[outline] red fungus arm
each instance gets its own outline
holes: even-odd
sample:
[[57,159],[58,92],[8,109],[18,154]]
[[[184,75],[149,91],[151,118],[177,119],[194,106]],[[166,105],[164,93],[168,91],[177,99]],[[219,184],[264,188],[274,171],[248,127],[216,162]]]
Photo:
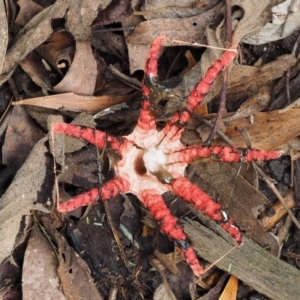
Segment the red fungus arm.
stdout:
[[235,239],[237,243],[241,243],[242,239],[241,233],[235,225],[234,227],[232,220],[225,218],[222,212],[220,204],[217,203],[198,187],[192,183],[184,177],[179,177],[171,182],[172,187],[175,194],[179,195],[181,197],[186,201],[190,203],[197,209],[201,211],[212,219],[216,221]]
[[81,126],[71,124],[63,123],[53,123],[51,127],[51,133],[59,134],[63,134],[81,139],[102,149],[109,143],[114,150],[118,150],[119,149],[122,142],[120,142],[114,137],[104,132],[87,127],[85,128]]
[[127,192],[129,188],[129,183],[126,179],[116,178],[106,183],[100,188],[95,188],[85,193],[79,195],[73,198],[62,204],[57,203],[57,210],[60,212],[68,212],[76,209],[83,206],[87,206],[92,204],[96,201],[98,197],[103,201],[109,200],[109,199],[117,196],[118,194]]
[[161,195],[157,194],[156,190],[149,190],[142,190],[141,193],[142,201],[153,217],[160,225],[162,231],[174,242],[178,249],[183,255],[186,259],[196,276],[200,276],[203,272],[194,250],[190,244],[186,240],[186,236],[181,227],[177,222],[176,217],[172,216],[170,211],[167,207]]
[[262,161],[276,159],[282,155],[282,151],[265,151],[248,149],[244,149],[233,147],[222,146],[206,147],[194,146],[196,147],[188,147],[176,152],[172,153],[168,155],[168,164],[182,162],[188,163],[192,163],[195,159],[200,158],[206,158],[212,156],[216,156],[217,159],[222,162],[233,162],[248,161],[248,162],[260,160]]

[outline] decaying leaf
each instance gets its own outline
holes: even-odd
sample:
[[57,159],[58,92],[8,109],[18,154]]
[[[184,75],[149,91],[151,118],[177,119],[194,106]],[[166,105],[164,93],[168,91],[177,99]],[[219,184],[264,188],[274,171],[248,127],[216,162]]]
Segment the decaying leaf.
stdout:
[[25,254],[22,275],[22,287],[23,299],[51,299],[66,300],[66,298],[59,288],[60,284],[57,271],[58,263],[57,258],[54,254],[54,250],[47,239],[42,235],[37,226],[34,226],[31,231]]
[[[46,154],[48,151],[46,144],[47,138],[43,138],[36,144],[23,166],[18,172],[6,192],[0,200],[0,262],[10,255],[14,245],[16,237],[19,233],[20,223],[23,217],[30,214],[30,210],[40,210],[44,212],[49,212],[51,211],[38,201],[48,197],[51,202],[51,193],[53,186],[51,186],[51,178],[47,172],[47,164],[49,167],[49,159]],[[45,176],[49,176],[47,180]]]

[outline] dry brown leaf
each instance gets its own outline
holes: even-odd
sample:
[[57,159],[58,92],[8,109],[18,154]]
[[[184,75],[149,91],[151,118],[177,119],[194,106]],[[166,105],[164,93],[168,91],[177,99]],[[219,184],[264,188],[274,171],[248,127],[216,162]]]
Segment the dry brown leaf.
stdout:
[[32,19],[27,24],[18,34],[15,38],[15,42],[10,48],[5,57],[5,59],[0,77],[0,85],[8,79],[21,60],[25,58],[29,53],[46,40],[51,35],[53,31],[51,22],[54,19],[64,18],[65,13],[68,8],[71,1],[69,0],[57,0],[54,4],[48,7],[42,11]]
[[[230,4],[236,8],[240,6],[244,10],[237,10],[233,16],[233,26],[236,24],[232,38],[233,43],[238,43],[254,26],[255,22],[259,17],[261,13],[268,3],[268,0],[257,0],[249,2],[240,0],[235,0]],[[223,52],[209,47],[202,56],[201,61],[189,72],[184,76],[181,83],[174,91],[177,95],[184,96],[188,95],[191,90],[203,75],[206,70],[212,65],[215,60],[221,56]],[[216,29],[211,29],[207,27],[205,30],[208,45],[214,47],[225,47],[222,43],[224,32],[224,21],[221,20]],[[221,79],[219,78],[215,83],[212,89],[206,97],[203,103],[208,102],[218,94],[221,88]],[[252,8],[250,11],[248,7]]]
[[93,55],[92,50],[90,43],[76,41],[76,50],[74,59],[67,73],[62,81],[57,85],[53,88],[57,92],[73,92],[77,94],[84,95],[93,95],[97,78],[97,63]]
[[296,64],[297,60],[293,55],[282,55],[275,60],[261,67],[241,66],[237,66],[233,67],[231,72],[229,76],[229,81],[227,93],[228,95],[228,99],[240,99],[244,97],[248,97],[258,92],[261,87],[269,84],[274,80],[283,76],[286,71],[290,68]]
[[166,37],[166,41],[164,43],[165,46],[175,45],[177,44],[167,40],[179,40],[192,43],[193,42],[202,44],[205,43],[205,34],[204,36],[205,29],[215,18],[223,6],[223,3],[222,3],[205,12],[192,17],[175,19],[176,21],[172,18],[156,19],[140,23],[128,39],[128,43],[151,44],[156,37],[162,35]]
[[157,36],[163,35],[167,38],[163,45],[175,45],[169,40],[174,39],[189,42],[205,43],[205,36],[204,34],[206,26],[208,26],[216,16],[223,5],[222,3],[206,12],[190,18],[175,19],[177,20],[175,22],[173,18],[167,19],[157,19],[143,22],[139,25],[136,28],[130,37],[129,37],[127,42],[130,61],[130,69],[131,73],[144,68],[146,54],[149,46],[141,45],[136,44],[145,44],[150,45]]
[[19,232],[20,224],[23,217],[30,214],[30,210],[40,210],[47,213],[51,211],[36,201],[40,198],[47,197],[51,194],[52,187],[48,187],[42,186],[47,179],[51,184],[51,178],[46,179],[47,173],[47,164],[49,167],[49,158],[44,154],[48,152],[46,145],[47,138],[43,138],[36,144],[23,166],[18,172],[6,192],[0,200],[0,263],[8,256],[9,256],[14,246],[15,240]]
[[110,107],[117,104],[132,100],[132,94],[114,97],[108,96],[87,96],[77,95],[73,93],[67,93],[65,94],[60,94],[42,97],[33,98],[20,101],[13,103],[13,105],[30,105],[48,108],[60,110],[64,110],[77,112],[81,112],[94,113]]
[[22,287],[23,299],[39,299],[50,300],[52,299],[63,300],[67,299],[59,289],[60,284],[57,272],[58,262],[56,257],[54,254],[54,250],[46,239],[41,233],[37,226],[34,226],[31,231],[24,257],[24,261],[22,271]]
[[[286,144],[300,134],[299,122],[300,114],[300,109],[293,109],[281,114],[279,111],[264,112],[260,112],[253,115],[254,121],[252,125],[248,117],[226,123],[226,134],[237,146],[247,148],[247,143],[241,131],[243,129],[248,131],[251,139],[251,144],[253,149],[268,150],[276,149]],[[215,144],[225,144],[220,138],[216,138]]]

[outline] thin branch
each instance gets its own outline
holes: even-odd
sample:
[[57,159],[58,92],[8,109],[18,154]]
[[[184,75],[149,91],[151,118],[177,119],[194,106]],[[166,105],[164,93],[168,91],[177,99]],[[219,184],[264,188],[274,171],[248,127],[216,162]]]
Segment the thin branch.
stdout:
[[[221,92],[220,102],[216,120],[213,128],[208,138],[205,143],[206,145],[210,145],[212,142],[222,121],[223,116],[226,111],[226,95],[228,79],[229,72],[227,68],[223,73],[223,82]],[[226,0],[226,34],[225,45],[227,49],[231,46],[232,36],[232,26],[231,5],[231,0]]]
[[297,219],[292,212],[286,203],[278,190],[275,186],[274,184],[262,170],[254,163],[253,164],[253,165],[256,170],[272,190],[286,210],[288,214],[291,218],[293,222],[297,227],[299,230],[300,228],[300,224]]
[[214,124],[213,128],[208,138],[205,142],[206,145],[210,145],[212,142],[219,128],[222,121],[223,116],[226,111],[226,96],[228,77],[228,69],[223,72],[224,76],[221,93],[220,102],[216,120]]

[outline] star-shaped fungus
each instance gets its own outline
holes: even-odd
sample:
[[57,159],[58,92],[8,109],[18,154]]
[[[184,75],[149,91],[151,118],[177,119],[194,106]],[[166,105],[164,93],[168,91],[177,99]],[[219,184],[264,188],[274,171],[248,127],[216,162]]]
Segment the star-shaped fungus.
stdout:
[[162,130],[158,131],[156,127],[156,122],[154,113],[153,94],[157,89],[157,66],[159,52],[164,38],[159,36],[154,41],[149,51],[146,63],[144,83],[142,89],[143,97],[141,103],[141,110],[137,124],[132,133],[118,139],[101,131],[64,123],[58,123],[52,124],[52,134],[63,134],[78,138],[95,145],[100,148],[109,147],[119,155],[120,159],[113,167],[116,177],[99,188],[95,188],[68,201],[57,206],[58,211],[67,212],[82,206],[90,205],[99,198],[103,201],[109,200],[121,193],[132,193],[136,195],[160,226],[162,231],[173,241],[178,249],[184,256],[196,276],[200,276],[203,272],[192,245],[190,245],[184,232],[174,216],[170,212],[163,199],[162,194],[169,191],[179,196],[218,223],[240,244],[242,240],[241,233],[230,218],[221,210],[221,206],[212,199],[198,187],[185,178],[185,167],[198,158],[208,157],[213,155],[223,162],[232,162],[276,159],[281,156],[281,152],[273,151],[248,150],[231,147],[216,146],[212,147],[191,146],[187,147],[180,142],[181,137],[184,127],[190,118],[190,114],[203,99],[210,89],[218,74],[232,62],[236,55],[236,44],[224,53],[207,71],[204,77],[194,88],[186,100],[187,109],[174,115]]

